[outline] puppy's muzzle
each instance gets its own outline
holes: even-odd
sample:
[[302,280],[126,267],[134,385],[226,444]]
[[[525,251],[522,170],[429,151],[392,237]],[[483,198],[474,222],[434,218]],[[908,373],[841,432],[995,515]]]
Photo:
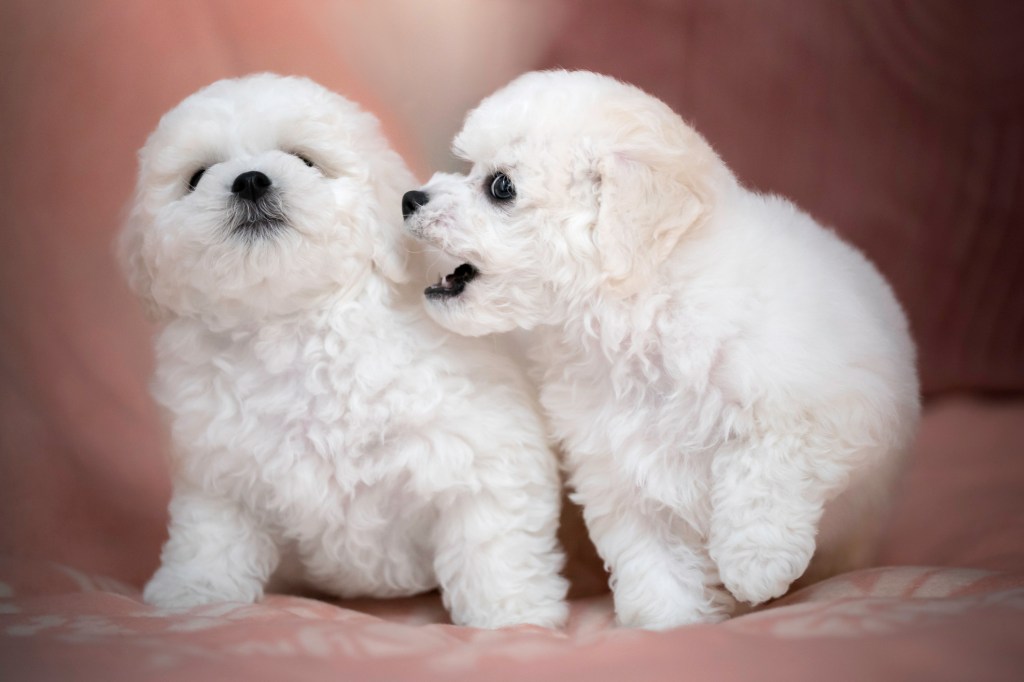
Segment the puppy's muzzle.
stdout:
[[429,195],[424,192],[417,190],[411,190],[404,194],[402,200],[402,208],[403,216],[406,220],[421,207],[429,202]]
[[229,228],[231,233],[249,241],[269,237],[286,227],[287,222],[280,194],[276,191],[270,178],[260,171],[247,171],[237,176],[231,186],[232,197]]
[[231,192],[241,199],[255,203],[266,194],[272,184],[270,178],[260,171],[248,171],[237,176],[234,181],[231,188]]

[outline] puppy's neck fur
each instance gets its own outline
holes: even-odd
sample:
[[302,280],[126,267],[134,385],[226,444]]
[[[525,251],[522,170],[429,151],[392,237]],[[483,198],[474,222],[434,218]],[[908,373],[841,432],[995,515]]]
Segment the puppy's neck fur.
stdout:
[[333,325],[338,311],[352,305],[368,310],[385,310],[395,308],[403,298],[398,286],[369,268],[357,281],[342,283],[339,287],[316,296],[311,296],[307,305],[287,312],[265,311],[261,313],[241,304],[235,308],[223,305],[218,310],[193,316],[178,316],[170,318],[165,326],[176,324],[194,324],[213,334],[239,340],[262,333],[269,328],[285,328],[298,329]]

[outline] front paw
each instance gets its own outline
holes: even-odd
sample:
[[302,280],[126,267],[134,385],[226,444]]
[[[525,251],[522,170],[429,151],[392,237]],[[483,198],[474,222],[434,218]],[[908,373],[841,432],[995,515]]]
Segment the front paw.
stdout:
[[559,629],[564,627],[568,619],[569,611],[568,604],[563,600],[553,600],[546,602],[518,605],[512,605],[507,609],[490,613],[485,619],[485,624],[480,627],[498,628],[519,625],[534,625],[550,629]]
[[231,602],[253,603],[262,597],[262,590],[249,585],[215,584],[207,580],[188,577],[162,566],[146,585],[143,592],[143,598],[146,603],[163,608],[181,610],[214,603]]
[[530,593],[508,594],[504,596],[476,591],[472,593],[457,588],[446,593],[446,601],[454,624],[463,626],[490,629],[495,629],[520,625],[534,625],[551,629],[563,628],[568,620],[569,608],[564,598],[568,587],[567,581],[559,575],[543,582],[527,585]]
[[668,583],[655,587],[648,585],[643,589],[638,585],[629,586],[618,580],[613,594],[617,621],[620,626],[658,631],[689,625],[719,623],[729,618],[735,606],[732,596],[719,589],[708,587],[696,590],[682,589],[678,586]]
[[754,605],[782,596],[793,582],[804,573],[809,563],[814,547],[812,542],[784,547],[768,547],[738,544],[712,551],[712,556],[718,565],[719,575],[724,585],[737,600]]

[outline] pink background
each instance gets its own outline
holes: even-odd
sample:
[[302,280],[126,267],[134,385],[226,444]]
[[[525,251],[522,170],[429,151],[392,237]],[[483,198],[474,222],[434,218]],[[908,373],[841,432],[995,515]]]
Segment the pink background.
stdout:
[[[373,2],[194,0],[163,4],[128,0],[4,0],[0,16],[0,459],[0,667],[45,679],[74,669],[104,679],[150,676],[153,653],[177,651],[161,675],[271,672],[270,659],[238,654],[279,640],[287,666],[401,676],[419,669],[474,677],[477,667],[512,661],[533,677],[576,669],[618,680],[627,674],[699,671],[702,677],[770,679],[769,669],[808,677],[824,665],[841,678],[843,661],[867,677],[999,677],[1024,669],[1024,452],[1024,52],[1024,5],[1014,2],[660,0]],[[856,573],[791,596],[772,609],[717,626],[653,635],[612,629],[607,595],[577,600],[569,633],[476,633],[445,626],[435,598],[341,606],[282,597],[248,611],[161,618],[139,603],[138,588],[156,566],[166,515],[165,431],[146,393],[152,331],[114,266],[110,244],[133,186],[136,152],[162,113],[190,92],[218,78],[262,70],[307,75],[374,110],[420,177],[452,164],[446,148],[467,107],[523,70],[552,66],[595,69],[632,81],[666,100],[702,131],[747,185],[788,195],[868,253],[892,282],[907,309],[920,349],[927,408],[913,462],[879,558],[882,573]],[[302,642],[294,618],[340,627],[352,640]],[[571,567],[580,597],[603,591],[599,567],[580,559]],[[587,556],[585,537],[569,529],[566,541]],[[930,567],[912,579],[903,566]],[[373,647],[378,626],[390,644]]]

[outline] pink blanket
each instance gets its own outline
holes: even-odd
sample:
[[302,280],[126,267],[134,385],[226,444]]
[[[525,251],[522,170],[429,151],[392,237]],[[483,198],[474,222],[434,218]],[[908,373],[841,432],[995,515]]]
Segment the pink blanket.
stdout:
[[5,679],[187,680],[262,679],[374,679],[466,680],[587,678],[592,680],[669,679],[689,673],[706,680],[789,680],[825,676],[831,680],[923,679],[941,680],[1020,679],[1024,625],[1024,576],[980,570],[907,567],[868,570],[837,577],[722,625],[690,627],[662,634],[615,628],[608,595],[575,601],[567,631],[555,632],[529,627],[493,632],[451,626],[436,595],[395,601],[335,604],[297,597],[273,596],[256,605],[222,604],[173,614],[142,604],[138,589],[56,564],[0,561],[0,660],[4,660]]

